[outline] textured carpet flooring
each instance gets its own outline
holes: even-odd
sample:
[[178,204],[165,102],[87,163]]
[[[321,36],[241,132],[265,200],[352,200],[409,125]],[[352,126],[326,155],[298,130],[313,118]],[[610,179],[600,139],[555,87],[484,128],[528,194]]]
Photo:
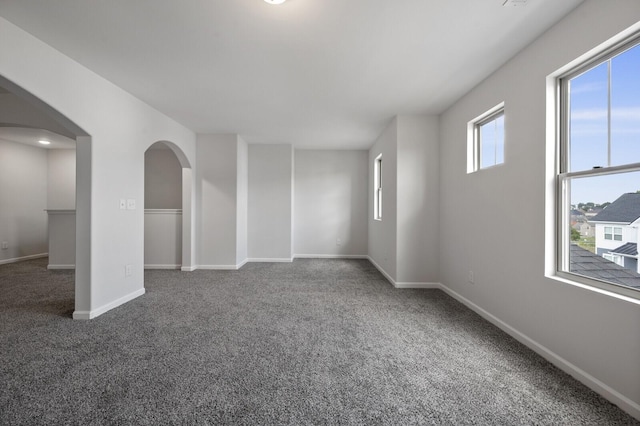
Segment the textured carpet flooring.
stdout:
[[239,271],[145,271],[146,295],[90,321],[71,321],[73,306],[73,272],[47,271],[45,259],[0,266],[0,424],[390,424],[545,424],[584,425],[640,424],[615,407],[439,290],[396,290],[365,260],[297,260],[291,264],[248,264]]

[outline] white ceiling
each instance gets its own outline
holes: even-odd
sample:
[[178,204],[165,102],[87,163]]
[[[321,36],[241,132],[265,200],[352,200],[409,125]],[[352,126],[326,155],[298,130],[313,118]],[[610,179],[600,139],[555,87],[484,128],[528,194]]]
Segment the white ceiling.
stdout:
[[[76,149],[76,141],[48,130],[18,127],[0,127],[0,140],[24,144],[46,149]],[[48,145],[43,145],[38,142],[41,140],[45,140],[51,143]]]
[[528,0],[525,6],[502,6],[504,0],[291,0],[277,7],[258,0],[0,0],[0,15],[198,133],[238,133],[249,143],[288,143],[307,148],[368,148],[395,114],[437,114],[441,112],[579,4],[582,0]]

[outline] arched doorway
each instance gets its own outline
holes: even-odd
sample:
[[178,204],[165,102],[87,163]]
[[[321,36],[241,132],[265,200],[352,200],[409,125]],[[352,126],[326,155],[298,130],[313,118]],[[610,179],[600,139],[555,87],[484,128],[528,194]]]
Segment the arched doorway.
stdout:
[[76,144],[75,157],[75,259],[75,275],[74,318],[83,317],[79,312],[89,312],[91,300],[91,263],[90,259],[91,239],[90,227],[91,207],[91,136],[72,121],[29,92],[0,75],[0,85],[4,90],[19,99],[23,108],[14,108],[11,114],[3,114],[3,121],[0,125],[29,128],[40,128],[75,140]]
[[151,145],[145,152],[145,263],[145,269],[180,269],[184,271],[191,271],[195,269],[193,255],[194,243],[192,214],[193,210],[192,179],[191,166],[184,152],[176,145],[168,141],[160,141]]

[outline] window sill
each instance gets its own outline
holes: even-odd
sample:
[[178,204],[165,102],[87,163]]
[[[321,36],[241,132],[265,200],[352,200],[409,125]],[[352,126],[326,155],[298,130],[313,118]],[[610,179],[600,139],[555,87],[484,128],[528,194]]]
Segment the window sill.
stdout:
[[[559,282],[577,287],[586,290],[598,293],[607,296],[615,298],[619,300],[631,303],[636,305],[640,305],[640,298],[635,297],[622,294],[596,286],[596,284],[590,284],[586,283],[587,279],[585,279],[585,283],[575,280],[577,279],[581,279],[581,277],[571,277],[571,278],[559,275],[557,273],[553,275],[546,275],[546,278]],[[637,296],[640,297],[640,292]]]

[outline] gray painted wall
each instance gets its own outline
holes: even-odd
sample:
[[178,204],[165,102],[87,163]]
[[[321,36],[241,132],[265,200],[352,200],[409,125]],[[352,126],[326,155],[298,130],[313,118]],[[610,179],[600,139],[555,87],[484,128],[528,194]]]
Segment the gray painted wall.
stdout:
[[248,254],[248,162],[248,144],[238,136],[237,141],[237,219],[236,242],[236,264],[240,265],[247,260]]
[[[368,201],[368,152],[359,150],[355,151],[343,150],[295,150],[294,232],[294,255],[320,255],[324,256],[347,255],[367,255],[368,249],[367,209]],[[341,245],[336,245],[339,238]]]
[[144,209],[182,209],[182,168],[177,157],[170,149],[150,149],[145,152],[145,190]]
[[76,153],[75,149],[46,149],[48,159],[47,186],[47,209],[75,209],[76,162]]
[[439,282],[439,163],[438,159],[439,141],[438,118],[431,116],[397,116],[397,270],[396,281],[402,283],[412,283]]
[[197,215],[198,265],[205,267],[235,267],[236,263],[237,213],[237,201],[238,197],[237,176],[238,163],[237,159],[238,145],[237,136],[232,134],[222,135],[205,135],[199,134],[197,139],[196,189],[197,205]]
[[48,251],[47,221],[47,215],[45,211],[47,207],[47,150],[22,144],[0,140],[0,242],[8,242],[8,249],[0,249],[0,262],[17,258],[45,253]]
[[293,150],[291,145],[278,144],[274,145],[248,145],[248,258],[253,259],[264,259],[287,260],[292,259],[293,193]]

